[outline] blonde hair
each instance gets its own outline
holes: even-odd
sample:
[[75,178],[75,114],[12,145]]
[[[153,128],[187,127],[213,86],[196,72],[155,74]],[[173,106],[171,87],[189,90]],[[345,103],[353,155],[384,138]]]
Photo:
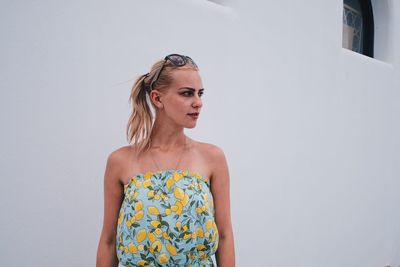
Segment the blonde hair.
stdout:
[[137,146],[139,153],[150,148],[150,135],[152,130],[156,115],[153,114],[151,107],[156,110],[154,103],[150,100],[148,88],[149,88],[151,82],[160,69],[164,66],[157,80],[153,85],[152,89],[156,89],[162,92],[168,89],[172,82],[172,72],[177,69],[192,69],[198,71],[198,67],[189,61],[183,66],[176,66],[168,60],[160,60],[154,63],[149,73],[139,76],[133,84],[129,100],[132,106],[132,112],[128,120],[126,132],[128,143]]

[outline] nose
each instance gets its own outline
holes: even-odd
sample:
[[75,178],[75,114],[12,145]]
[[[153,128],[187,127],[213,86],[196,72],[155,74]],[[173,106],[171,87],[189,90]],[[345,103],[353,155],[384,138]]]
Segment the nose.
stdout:
[[202,106],[202,100],[200,96],[196,95],[192,104],[193,107],[201,108]]

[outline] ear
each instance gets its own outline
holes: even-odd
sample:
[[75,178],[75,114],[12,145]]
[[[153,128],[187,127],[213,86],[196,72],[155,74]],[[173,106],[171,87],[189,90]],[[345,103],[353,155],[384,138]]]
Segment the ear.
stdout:
[[161,109],[162,107],[163,109],[163,105],[161,99],[161,94],[160,92],[156,90],[152,90],[150,93],[150,97],[152,102],[153,102],[155,106]]

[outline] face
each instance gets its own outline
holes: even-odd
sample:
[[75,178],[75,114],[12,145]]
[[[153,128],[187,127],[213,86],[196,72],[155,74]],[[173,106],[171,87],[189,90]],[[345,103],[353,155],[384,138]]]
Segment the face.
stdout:
[[[162,102],[163,108],[159,110],[159,114],[157,116],[165,117],[179,125],[187,128],[191,128],[195,127],[202,106],[202,102],[201,98],[204,90],[199,72],[191,69],[181,69],[173,71],[172,75],[173,81],[169,88],[166,88],[163,94],[160,94],[160,101]],[[199,113],[197,117],[187,115],[190,113]]]

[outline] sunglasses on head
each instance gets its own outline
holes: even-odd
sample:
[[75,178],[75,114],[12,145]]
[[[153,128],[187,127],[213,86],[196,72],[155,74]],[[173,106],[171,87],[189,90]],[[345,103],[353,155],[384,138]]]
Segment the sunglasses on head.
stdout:
[[177,54],[170,54],[165,57],[164,60],[162,67],[160,69],[154,77],[151,82],[148,89],[149,89],[149,91],[153,90],[153,86],[158,79],[161,73],[165,66],[165,64],[168,60],[176,66],[183,66],[189,63],[189,62],[192,63],[197,69],[197,66],[195,62],[188,56]]

